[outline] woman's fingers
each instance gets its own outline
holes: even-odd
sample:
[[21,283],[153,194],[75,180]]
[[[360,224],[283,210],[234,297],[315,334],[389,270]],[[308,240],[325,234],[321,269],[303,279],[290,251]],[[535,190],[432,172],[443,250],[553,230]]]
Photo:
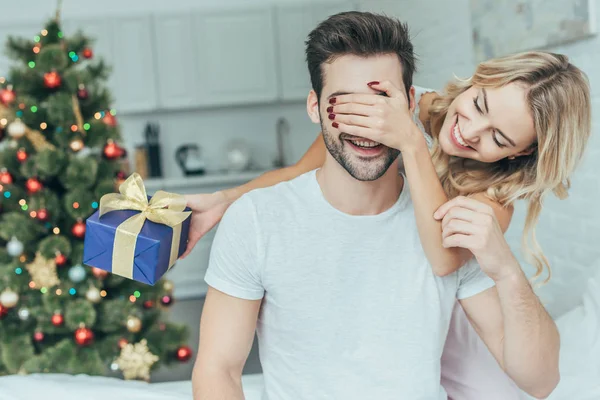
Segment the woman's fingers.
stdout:
[[350,114],[364,116],[381,116],[383,113],[383,109],[372,105],[366,105],[358,103],[345,103],[338,105],[330,106],[326,109],[328,114],[333,114],[337,115],[342,114]]
[[480,228],[472,223],[457,219],[453,219],[443,228],[442,233],[442,238],[444,238],[457,234],[469,235],[473,235],[478,233]]
[[488,205],[474,199],[463,196],[459,196],[450,200],[441,206],[434,214],[434,218],[439,219],[443,219],[445,215],[451,208],[456,207],[461,207],[475,211],[487,214],[493,214],[493,209]]

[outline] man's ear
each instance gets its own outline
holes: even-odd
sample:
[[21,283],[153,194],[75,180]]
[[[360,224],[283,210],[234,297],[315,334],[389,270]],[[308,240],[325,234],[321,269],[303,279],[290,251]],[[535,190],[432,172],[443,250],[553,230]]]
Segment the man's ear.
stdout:
[[412,85],[409,91],[409,106],[411,113],[414,113],[416,106],[415,93],[415,89]]
[[315,91],[311,90],[307,98],[307,112],[312,122],[315,123],[320,124],[320,119],[319,104],[317,95]]

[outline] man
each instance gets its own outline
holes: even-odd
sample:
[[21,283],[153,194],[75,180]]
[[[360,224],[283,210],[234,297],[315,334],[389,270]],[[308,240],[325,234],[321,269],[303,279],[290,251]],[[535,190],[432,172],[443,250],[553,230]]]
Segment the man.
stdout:
[[[504,278],[495,285],[473,261],[447,277],[435,277],[421,247],[408,188],[398,170],[398,151],[359,137],[352,136],[324,124],[321,117],[336,96],[346,93],[374,93],[365,83],[377,80],[388,81],[394,86],[404,88],[412,109],[415,105],[411,89],[415,61],[407,27],[393,19],[368,13],[351,12],[332,16],[312,32],[307,43],[307,59],[313,87],[306,104],[310,118],[321,126],[328,153],[322,168],[273,187],[249,192],[228,208],[214,240],[206,280],[209,286],[201,323],[200,346],[193,376],[195,399],[242,399],[241,373],[257,328],[266,399],[447,399],[440,382],[440,359],[455,298],[459,299],[468,316],[500,364],[509,372],[522,371],[525,365],[542,366],[543,356],[524,361],[522,354],[543,353],[552,328],[525,279],[516,274],[494,274]],[[530,393],[544,396],[554,387],[558,374],[554,357],[548,357],[548,365],[523,383]],[[537,379],[541,373],[550,379]]]

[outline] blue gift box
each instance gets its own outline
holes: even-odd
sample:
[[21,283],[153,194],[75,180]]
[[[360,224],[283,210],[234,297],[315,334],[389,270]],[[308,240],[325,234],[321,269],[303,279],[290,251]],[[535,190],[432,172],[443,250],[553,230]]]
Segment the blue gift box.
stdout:
[[[148,284],[153,286],[169,269],[169,265],[173,232],[171,227],[146,220],[136,240],[132,270],[133,280]],[[139,211],[129,210],[123,210],[111,211],[100,217],[99,210],[86,220],[86,231],[84,245],[83,263],[112,273],[112,259],[116,230],[119,225],[132,216],[139,213]],[[190,216],[181,223],[181,237],[178,252],[178,257],[182,255],[186,249],[190,223]],[[191,211],[187,207],[185,211]]]

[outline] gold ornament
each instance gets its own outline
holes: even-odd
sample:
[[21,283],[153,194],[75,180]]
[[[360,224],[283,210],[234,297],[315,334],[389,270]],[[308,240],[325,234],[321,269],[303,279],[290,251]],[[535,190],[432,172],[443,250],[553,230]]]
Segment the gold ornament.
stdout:
[[137,333],[141,330],[142,326],[142,322],[138,317],[130,316],[127,320],[126,325],[129,332],[133,333]]
[[56,272],[56,264],[54,259],[45,259],[38,251],[34,260],[32,263],[26,265],[26,268],[31,276],[33,281],[38,288],[43,287],[49,288],[59,284],[60,282]]
[[163,286],[164,290],[170,293],[173,291],[174,287],[174,286],[173,282],[169,280],[165,280],[163,284]]
[[146,339],[142,339],[139,343],[133,344],[128,344],[123,347],[119,356],[116,360],[115,363],[123,373],[125,379],[128,380],[139,378],[146,380],[149,380],[150,376],[150,369],[154,363],[158,361],[159,357],[151,353],[148,348]]

